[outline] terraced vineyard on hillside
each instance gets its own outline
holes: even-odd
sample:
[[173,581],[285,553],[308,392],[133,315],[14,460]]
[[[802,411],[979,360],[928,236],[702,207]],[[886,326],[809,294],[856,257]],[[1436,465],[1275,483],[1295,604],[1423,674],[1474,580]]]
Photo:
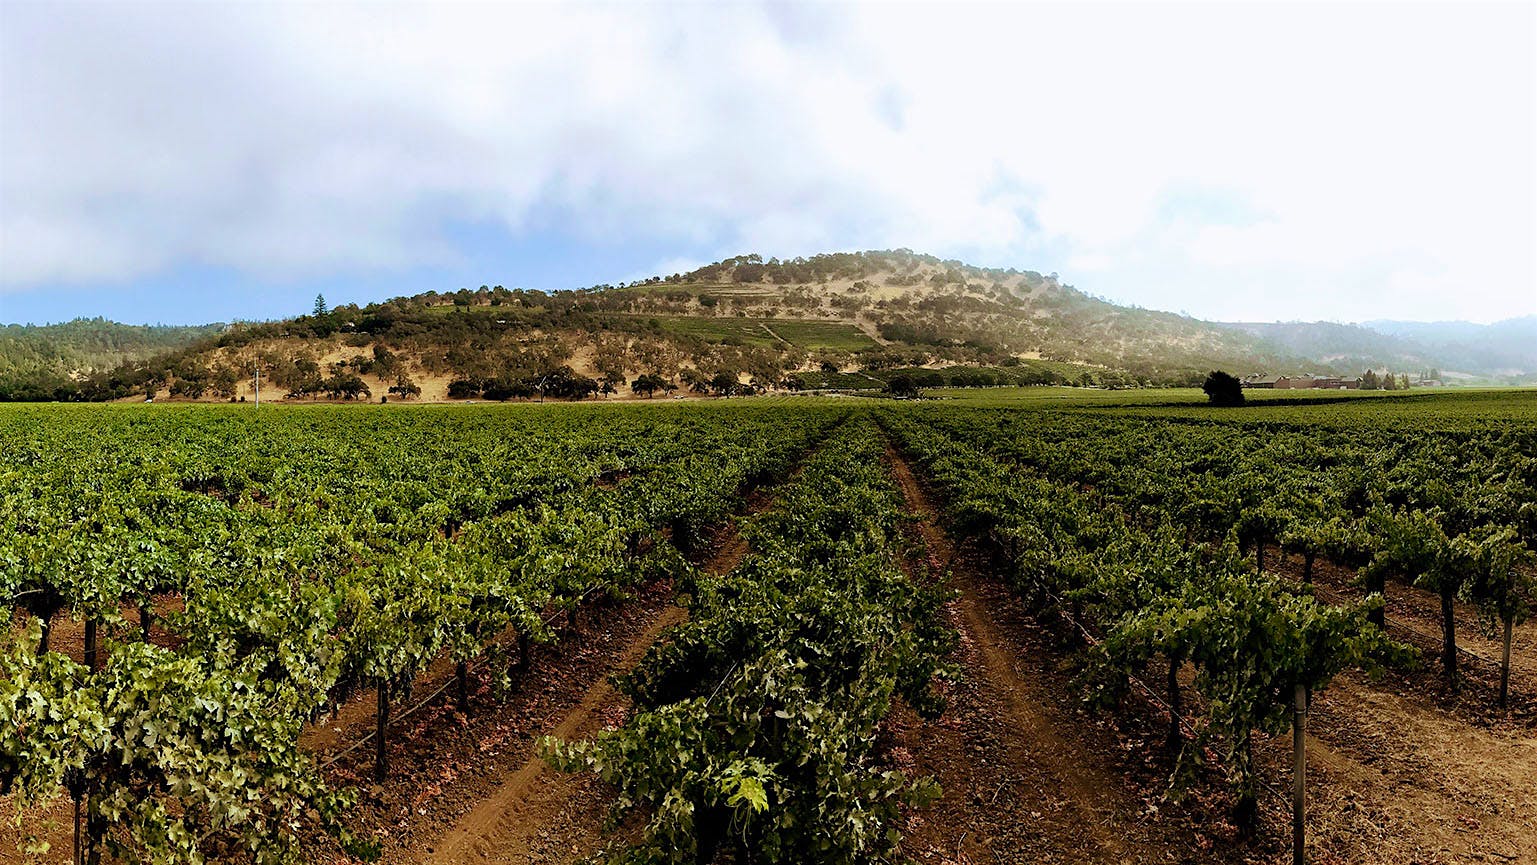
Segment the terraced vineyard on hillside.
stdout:
[[1521,391],[1214,408],[1159,404],[1139,394],[1088,401],[1015,399],[1002,393],[970,402],[791,397],[682,404],[467,406],[37,406],[0,409],[0,592],[14,613],[0,660],[0,809],[0,861],[181,862],[569,862],[592,856],[627,862],[1267,862],[1291,857],[1295,741],[1305,752],[1306,850],[1318,862],[1521,861],[1537,853],[1537,632],[1527,618],[1537,595],[1537,396]]

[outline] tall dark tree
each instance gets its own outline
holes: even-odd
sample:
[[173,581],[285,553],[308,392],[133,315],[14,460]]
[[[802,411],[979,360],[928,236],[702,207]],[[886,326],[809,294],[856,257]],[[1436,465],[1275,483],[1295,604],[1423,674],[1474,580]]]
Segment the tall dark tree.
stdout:
[[666,389],[670,383],[660,375],[653,373],[647,373],[640,376],[631,383],[632,392],[643,394],[649,399],[658,390]]
[[1244,397],[1240,380],[1234,376],[1222,371],[1212,371],[1205,380],[1202,387],[1212,405],[1221,406],[1237,406],[1244,404]]
[[329,311],[323,294],[317,294],[313,309],[313,315],[318,316],[326,315]]
[[902,398],[915,397],[919,395],[919,387],[912,377],[904,374],[899,374],[891,378],[887,385],[887,391],[894,396]]
[[710,380],[709,385],[718,395],[729,396],[739,390],[738,378],[736,374],[729,371],[721,371]]

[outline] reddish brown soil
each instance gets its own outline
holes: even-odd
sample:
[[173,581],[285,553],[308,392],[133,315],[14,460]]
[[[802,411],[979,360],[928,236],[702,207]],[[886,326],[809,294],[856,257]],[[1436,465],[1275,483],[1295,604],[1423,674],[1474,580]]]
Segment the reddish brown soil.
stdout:
[[908,772],[935,776],[945,793],[932,808],[909,813],[905,829],[904,852],[920,862],[961,863],[1124,863],[1241,861],[1264,853],[1233,846],[1232,828],[1213,815],[1221,807],[1159,808],[1164,766],[1148,767],[1139,737],[1158,737],[1154,727],[1124,729],[1104,714],[1087,711],[1073,692],[1070,677],[1048,635],[1035,625],[1005,589],[979,574],[975,563],[957,551],[940,527],[928,495],[899,454],[892,452],[892,468],[911,510],[919,516],[917,527],[932,569],[952,562],[950,578],[959,595],[948,610],[961,639],[956,659],[964,675],[950,693],[950,705],[941,720],[926,723],[908,711],[899,712],[889,725],[894,763]]
[[[307,725],[300,736],[299,742],[302,749],[315,755],[323,762],[336,758],[344,749],[363,745],[362,738],[374,729],[377,693],[373,687],[360,687],[331,708],[329,712]],[[435,693],[454,675],[456,665],[447,653],[435,658],[413,681],[413,699],[405,701],[412,707],[418,706],[425,695]],[[485,682],[477,679],[472,685],[479,694]],[[406,706],[392,706],[392,714],[407,711]],[[428,704],[417,711],[426,711],[432,707]],[[394,720],[408,720],[396,714]],[[485,671],[477,671],[484,679]],[[364,749],[370,755],[372,750]]]
[[[617,836],[603,831],[613,794],[589,772],[568,776],[549,768],[537,754],[530,753],[519,766],[504,773],[498,786],[436,839],[397,861],[445,863],[527,862],[532,863],[572,862],[599,851]],[[549,735],[568,740],[587,738],[623,723],[629,710],[628,701],[604,678],[593,683],[578,704],[545,729]],[[723,574],[735,568],[748,553],[748,545],[732,524],[718,533],[702,567],[710,573]],[[634,666],[667,626],[683,621],[684,610],[671,606],[630,641],[610,669],[626,670]],[[759,513],[773,500],[767,492],[756,491],[747,498],[747,513]]]
[[[77,662],[84,662],[85,622],[73,618],[66,612],[61,611],[52,618],[49,636],[49,649],[66,655]],[[163,618],[171,613],[181,611],[183,603],[179,594],[156,595],[151,608],[153,614],[149,639],[151,644],[167,648],[175,648],[181,644],[180,637],[163,629]],[[120,642],[140,640],[140,613],[136,605],[123,604],[119,611],[122,621],[115,623],[104,623],[99,630],[99,640],[113,639]],[[29,616],[18,608],[12,614],[11,628],[13,633],[19,633],[24,627]]]
[[[589,852],[601,825],[601,809],[573,807],[573,800],[592,804],[596,785],[586,776],[566,777],[548,767],[533,750],[519,749],[523,762],[510,761],[487,794],[424,845],[404,849],[392,861],[447,863],[541,861],[546,853]],[[564,739],[590,736],[623,720],[624,704],[605,676],[599,675],[590,683],[577,704],[558,715],[546,715],[536,726],[542,733]],[[684,620],[683,609],[670,605],[647,613],[643,630],[623,643],[622,651],[605,666],[607,670],[631,668],[665,628]],[[575,819],[597,813],[597,820]]]
[[[484,670],[474,667],[470,714],[458,714],[451,686],[414,715],[389,729],[390,776],[382,786],[371,782],[372,745],[350,752],[327,771],[331,782],[356,786],[364,796],[351,816],[354,829],[376,836],[384,843],[383,863],[416,861],[433,852],[444,835],[504,785],[507,777],[532,761],[536,740],[582,711],[594,689],[606,688],[605,675],[621,664],[638,636],[660,629],[671,611],[671,585],[657,584],[643,588],[635,599],[624,603],[595,605],[579,616],[577,626],[562,633],[557,643],[533,649],[529,671],[506,700],[496,700]],[[371,713],[357,712],[361,718],[332,725],[336,745],[359,741],[374,728]],[[317,838],[312,856],[319,861],[343,862],[346,858],[325,839]]]

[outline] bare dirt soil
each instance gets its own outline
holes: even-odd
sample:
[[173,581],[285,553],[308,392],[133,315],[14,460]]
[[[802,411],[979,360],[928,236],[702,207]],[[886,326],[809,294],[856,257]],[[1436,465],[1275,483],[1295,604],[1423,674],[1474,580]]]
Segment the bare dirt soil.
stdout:
[[[601,796],[588,775],[568,777],[546,766],[537,753],[529,752],[521,765],[503,775],[492,790],[426,846],[404,851],[395,861],[442,863],[544,861],[567,854],[590,852],[599,840],[602,819]],[[545,734],[565,739],[591,736],[622,721],[625,712],[624,701],[605,677],[598,677],[582,695],[579,703],[564,713],[554,725],[540,725]],[[683,620],[685,612],[677,606],[667,606],[625,645],[609,669],[627,669],[633,666],[664,629]]]
[[924,722],[909,711],[900,712],[889,725],[893,762],[905,771],[935,776],[945,793],[931,809],[915,809],[906,817],[904,851],[923,863],[1123,863],[1264,861],[1265,848],[1235,848],[1232,828],[1220,819],[1220,803],[1181,812],[1158,807],[1163,774],[1143,760],[1138,734],[1157,738],[1155,728],[1125,730],[1106,715],[1086,710],[1073,692],[1069,674],[1047,635],[1034,625],[1005,589],[986,577],[966,555],[960,555],[939,524],[929,496],[900,455],[892,451],[892,469],[914,514],[931,571],[950,568],[950,584],[960,592],[948,610],[961,638],[956,658],[964,674],[949,695],[950,705],[938,722]]
[[[78,662],[84,662],[85,623],[61,611],[52,618],[49,634],[49,650],[63,654]],[[182,610],[183,603],[179,594],[167,593],[153,597],[149,643],[165,648],[175,648],[183,642],[178,636],[167,631],[163,626],[164,616]],[[140,612],[135,604],[123,604],[118,611],[121,621],[103,624],[99,631],[99,640],[136,641],[140,639]],[[12,612],[11,629],[13,634],[21,633],[30,617],[22,610],[18,609]]]
[[[613,793],[589,772],[569,776],[549,768],[537,754],[530,753],[520,766],[504,774],[499,785],[436,839],[397,860],[448,865],[472,863],[541,863],[574,862],[599,851],[609,842],[625,836],[604,831]],[[566,740],[588,738],[605,729],[614,729],[624,722],[629,712],[628,701],[604,678],[593,683],[578,704],[545,729],[548,734]],[[670,605],[646,628],[630,640],[610,669],[621,672],[632,668],[667,627],[685,620],[685,611]],[[737,567],[748,552],[748,545],[732,523],[718,532],[701,567],[711,574],[724,574]],[[761,489],[748,496],[746,513],[762,512],[773,499]]]
[[[673,612],[671,584],[659,583],[641,588],[633,600],[592,605],[553,645],[533,648],[529,668],[508,698],[497,700],[484,668],[473,668],[470,714],[459,714],[452,686],[434,698],[415,714],[389,728],[390,775],[384,784],[372,783],[373,746],[354,750],[328,769],[329,781],[357,787],[363,797],[352,815],[353,828],[383,841],[382,862],[414,862],[437,851],[444,837],[534,758],[535,742],[570,718],[589,711],[592,692],[607,687],[605,676],[622,663],[638,636],[660,629]],[[351,701],[332,727],[331,745],[316,753],[323,760],[332,750],[363,739],[373,728],[372,712],[351,710],[355,704],[371,710],[371,699]],[[317,837],[312,857],[317,861],[349,861],[328,839]]]
[[[1522,729],[1480,727],[1429,701],[1410,684],[1391,677],[1379,682],[1358,674],[1346,674],[1314,698],[1309,719],[1307,821],[1311,861],[1320,865],[1426,865],[1430,863],[1537,862],[1537,738]],[[1289,734],[1260,747],[1258,754],[1278,783],[1289,784],[1291,745]]]

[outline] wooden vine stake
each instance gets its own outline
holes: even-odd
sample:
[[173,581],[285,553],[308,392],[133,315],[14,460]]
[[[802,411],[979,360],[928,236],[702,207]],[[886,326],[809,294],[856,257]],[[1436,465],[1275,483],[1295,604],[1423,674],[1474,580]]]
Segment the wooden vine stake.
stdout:
[[386,732],[388,721],[389,699],[389,689],[386,682],[381,681],[377,691],[376,726],[376,757],[374,769],[374,777],[376,781],[382,782],[386,777],[388,769],[386,745]]
[[84,646],[84,662],[89,670],[94,671],[98,668],[98,630],[97,621],[93,616],[85,621]]
[[73,797],[73,816],[74,820],[73,839],[74,844],[73,851],[73,865],[84,865],[85,850],[82,835],[82,823],[81,798],[78,794]]
[[1511,647],[1513,632],[1513,616],[1505,616],[1503,622],[1503,638],[1498,705],[1502,710],[1508,706],[1508,691],[1510,667]]
[[1294,700],[1293,750],[1294,754],[1293,803],[1293,865],[1305,865],[1304,831],[1305,777],[1305,743],[1307,712],[1307,688],[1300,682],[1295,685]]

